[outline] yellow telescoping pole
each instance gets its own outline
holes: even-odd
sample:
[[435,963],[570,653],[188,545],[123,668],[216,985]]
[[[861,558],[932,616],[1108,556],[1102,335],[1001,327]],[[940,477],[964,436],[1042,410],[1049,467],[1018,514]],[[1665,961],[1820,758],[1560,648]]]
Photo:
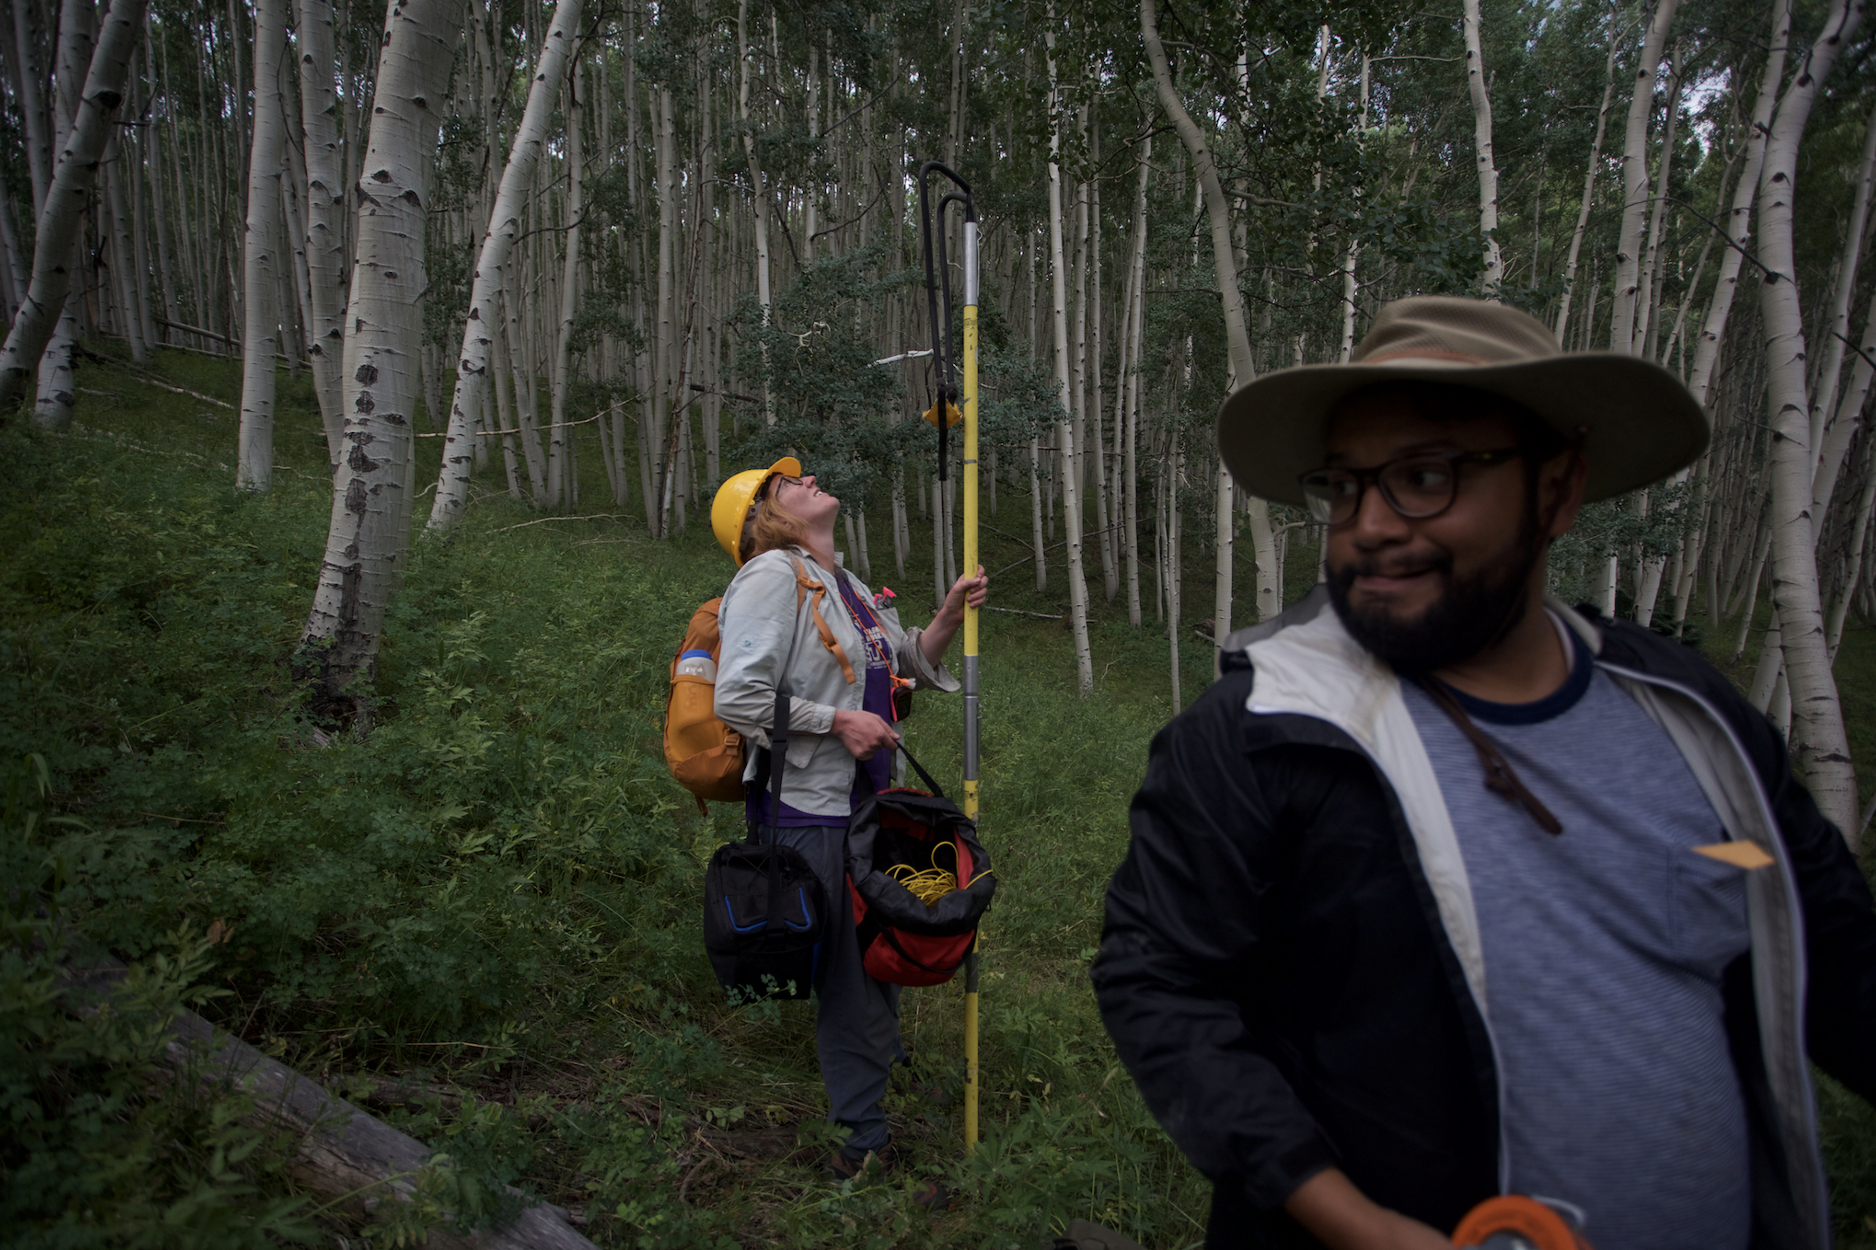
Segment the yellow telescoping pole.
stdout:
[[[974,211],[967,200],[963,234],[963,369],[961,407],[963,430],[963,573],[973,577],[979,564],[978,379],[978,229]],[[963,788],[965,817],[977,820],[979,803],[979,611],[965,603],[963,678],[964,733]],[[978,1139],[979,1083],[978,1023],[980,938],[967,958],[965,967],[964,1046],[966,1069],[964,1096],[965,1151],[973,1152]]]

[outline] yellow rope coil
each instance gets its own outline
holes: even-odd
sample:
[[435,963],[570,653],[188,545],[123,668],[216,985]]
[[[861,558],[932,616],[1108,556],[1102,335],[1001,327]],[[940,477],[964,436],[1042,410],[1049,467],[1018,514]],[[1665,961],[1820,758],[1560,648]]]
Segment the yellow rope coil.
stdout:
[[[956,874],[935,866],[916,871],[910,864],[894,864],[886,870],[889,875],[927,906],[933,905],[941,898],[959,888]],[[954,843],[947,841],[933,847],[933,860],[937,858],[937,852],[945,847],[951,847],[955,857],[956,848]]]

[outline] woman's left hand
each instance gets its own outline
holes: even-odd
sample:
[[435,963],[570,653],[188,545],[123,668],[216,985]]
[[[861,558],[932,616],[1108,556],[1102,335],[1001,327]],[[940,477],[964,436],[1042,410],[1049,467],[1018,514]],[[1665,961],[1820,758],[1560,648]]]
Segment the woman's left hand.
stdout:
[[987,601],[989,579],[981,563],[973,576],[959,578],[947,595],[940,613],[957,621],[961,621],[966,602],[970,607],[981,609]]

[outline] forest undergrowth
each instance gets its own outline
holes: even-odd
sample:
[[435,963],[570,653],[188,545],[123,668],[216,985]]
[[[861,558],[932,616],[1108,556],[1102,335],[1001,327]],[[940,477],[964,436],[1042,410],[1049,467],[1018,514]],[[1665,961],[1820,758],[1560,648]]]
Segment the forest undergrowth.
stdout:
[[[6,940],[0,944],[0,1243],[12,1246],[253,1246],[293,1243],[408,1245],[446,1208],[473,1223],[510,1214],[509,1184],[574,1209],[604,1247],[991,1247],[1030,1250],[1079,1215],[1165,1250],[1199,1243],[1210,1193],[1153,1122],[1107,1044],[1087,982],[1106,879],[1126,848],[1125,810],[1154,731],[1171,713],[1166,635],[1095,596],[1096,692],[1076,700],[1069,636],[1058,620],[990,612],[984,624],[984,833],[1002,884],[984,934],[983,1144],[959,1157],[961,986],[907,991],[902,1009],[913,1077],[888,1095],[888,1113],[917,1174],[941,1174],[960,1201],[935,1218],[910,1203],[902,1179],[833,1185],[818,1170],[830,1147],[806,1003],[727,1009],[702,952],[697,912],[703,864],[716,845],[741,836],[740,812],[719,804],[706,818],[666,774],[658,746],[668,662],[691,611],[732,573],[703,523],[656,543],[637,519],[542,517],[477,483],[469,516],[448,542],[414,541],[383,644],[369,726],[332,734],[310,715],[290,675],[332,500],[309,385],[282,376],[275,491],[256,499],[233,488],[234,414],[100,359],[85,369],[78,423],[64,436],[0,428],[12,488],[0,500],[0,709]],[[203,1092],[158,1076],[166,1019],[185,1004],[436,1148],[414,1204],[360,1228],[294,1194],[289,1143],[256,1126],[240,1092]],[[1826,1082],[1823,1095],[1841,1246],[1876,1246],[1876,1112]],[[1857,759],[1876,759],[1876,634],[1856,627],[1838,670]],[[1038,594],[1020,541],[986,534],[996,605],[1034,614],[1064,611],[1061,569]],[[941,781],[959,776],[961,736],[957,701],[922,694],[905,733]],[[126,988],[104,1012],[65,1011],[60,968],[112,959],[130,964]],[[172,384],[233,401],[239,377],[230,363],[165,353],[155,366]],[[910,623],[930,610],[930,530],[916,526],[901,602]],[[1187,700],[1209,679],[1210,647],[1188,629],[1181,658]],[[1187,600],[1209,599],[1208,552],[1192,550]],[[875,541],[873,584],[894,581],[889,541]],[[612,513],[594,455],[586,510]],[[420,439],[420,481],[434,481],[438,439]],[[1005,529],[1026,530],[1027,498],[1004,500]],[[1291,559],[1293,597],[1312,579],[1314,559]]]

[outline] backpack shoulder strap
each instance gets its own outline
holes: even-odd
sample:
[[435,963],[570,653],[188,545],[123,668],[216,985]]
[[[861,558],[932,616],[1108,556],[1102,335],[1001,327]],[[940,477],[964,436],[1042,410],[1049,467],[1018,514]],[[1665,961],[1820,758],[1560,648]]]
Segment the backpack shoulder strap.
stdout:
[[801,560],[791,551],[786,554],[795,571],[798,613],[807,594],[811,591],[813,596],[810,613],[822,643],[835,657],[848,684],[856,682],[855,672],[843,648],[822,615],[820,604],[827,591],[824,582],[810,578]]

